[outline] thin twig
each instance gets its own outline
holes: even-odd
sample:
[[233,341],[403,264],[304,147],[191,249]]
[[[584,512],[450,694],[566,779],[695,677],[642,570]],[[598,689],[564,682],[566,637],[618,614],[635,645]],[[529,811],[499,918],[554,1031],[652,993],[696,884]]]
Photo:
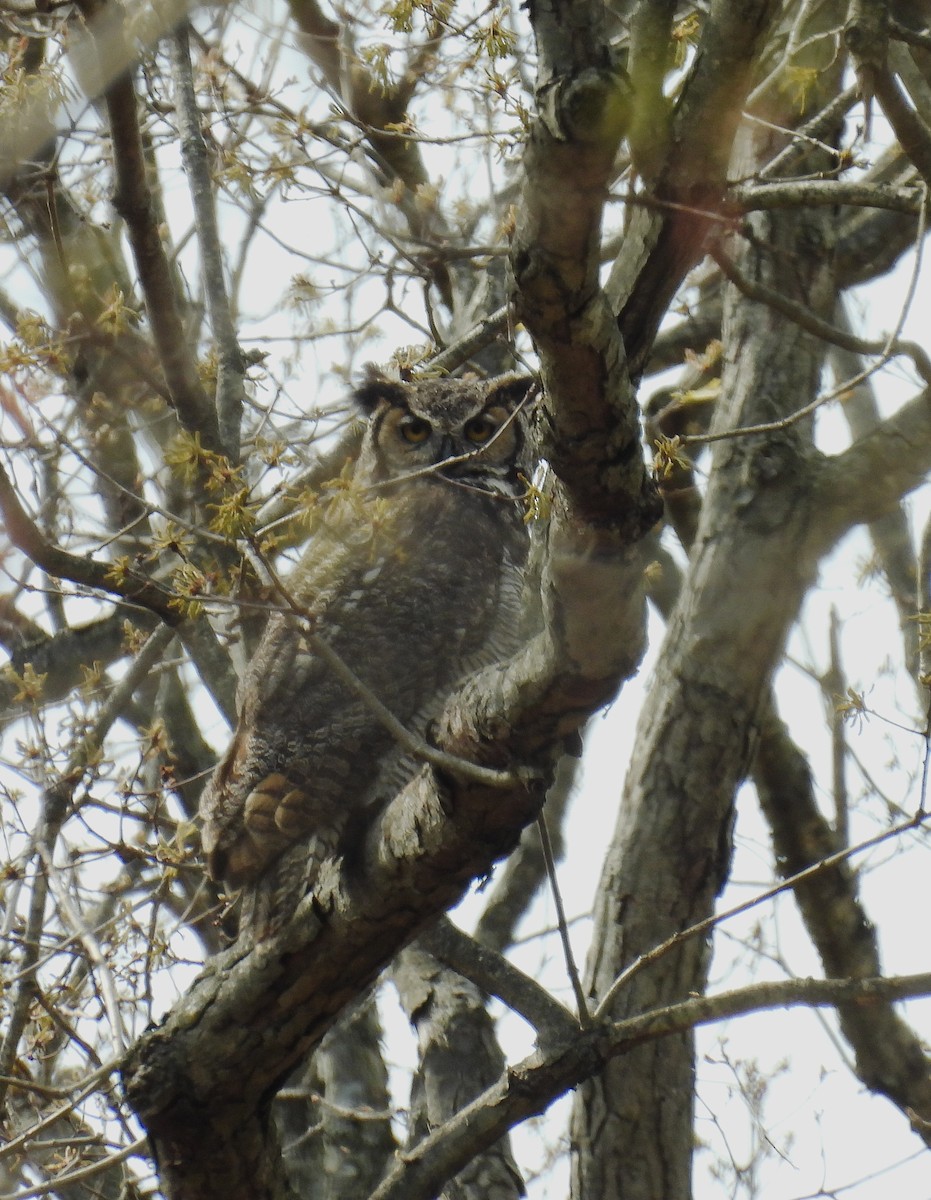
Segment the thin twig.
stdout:
[[[65,770],[55,782],[45,789],[39,827],[35,841],[37,857],[44,862],[51,862],[61,828],[66,818],[75,791],[107,734],[140,684],[145,680],[173,637],[174,630],[162,626],[152,634],[102,708],[93,727],[72,754]],[[18,978],[11,997],[6,1035],[0,1051],[0,1077],[12,1075],[20,1039],[27,1023],[29,1007],[34,996],[35,980],[49,887],[49,873],[40,866],[37,871],[29,906]],[[7,1087],[0,1081],[0,1105]],[[113,1035],[118,1036],[120,1026],[118,1020]]]
[[852,846],[848,846],[781,881],[750,899],[722,912],[713,915],[684,930],[677,932],[660,944],[636,958],[617,976],[599,1003],[594,1015],[596,1023],[606,1018],[616,997],[633,977],[683,943],[696,937],[703,936],[722,923],[746,912],[785,892],[793,890],[811,878],[844,862],[856,855],[876,847],[906,832],[926,825],[931,817],[931,813],[920,810],[910,819]]
[[568,929],[565,911],[558,882],[550,838],[544,814],[541,812],[536,819],[542,846],[547,875],[556,908],[558,931],[563,950],[567,971],[576,1000],[580,1025],[584,1028],[591,1028],[592,1019],[573,954]]
[[63,1188],[93,1177],[135,1155],[147,1153],[148,1138],[143,1136],[121,1150],[104,1158],[80,1168],[54,1177],[47,1182],[13,1192],[0,1195],[0,1200],[31,1200],[31,1198],[60,1193]]
[[846,783],[847,750],[843,712],[838,709],[838,699],[846,693],[846,682],[841,659],[840,640],[841,621],[836,608],[832,604],[829,617],[829,637],[830,659],[828,672],[819,679],[830,714],[831,731],[832,784],[835,817],[834,832],[841,846],[849,842],[849,800]]

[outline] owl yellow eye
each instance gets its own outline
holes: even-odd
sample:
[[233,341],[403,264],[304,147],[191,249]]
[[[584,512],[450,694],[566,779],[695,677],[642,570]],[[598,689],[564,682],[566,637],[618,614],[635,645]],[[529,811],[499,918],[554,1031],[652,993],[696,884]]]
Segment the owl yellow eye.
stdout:
[[400,422],[399,427],[401,435],[406,441],[412,444],[418,444],[426,441],[432,431],[430,423],[423,419],[413,416],[407,416]]
[[484,414],[471,419],[464,427],[464,432],[467,439],[476,444],[485,444],[496,431],[497,425],[491,418]]

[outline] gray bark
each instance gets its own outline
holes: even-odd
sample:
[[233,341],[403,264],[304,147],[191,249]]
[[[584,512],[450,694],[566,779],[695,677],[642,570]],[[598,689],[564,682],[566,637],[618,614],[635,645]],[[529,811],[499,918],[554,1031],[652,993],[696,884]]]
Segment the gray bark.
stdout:
[[[472,983],[444,967],[416,944],[401,952],[390,973],[404,1008],[418,1035],[419,1061],[412,1085],[409,1122],[409,1145],[414,1145],[433,1129],[447,1121],[499,1078],[505,1061],[495,1038],[494,1024],[486,1010],[484,998]],[[524,1194],[523,1181],[512,1156],[508,1137],[477,1156],[445,1187],[442,1200],[514,1200]]]
[[[589,984],[593,996],[603,996],[623,967],[676,932],[709,916],[728,872],[733,798],[750,762],[761,701],[802,597],[813,581],[818,562],[814,484],[822,467],[804,425],[779,434],[717,442],[687,579],[671,619],[638,731],[615,832],[597,895]],[[684,1200],[689,1196],[694,1071],[691,1035],[687,1034],[632,1052],[581,1089],[573,1120],[574,1194],[583,1199],[622,1196],[627,1200]],[[720,401],[711,432],[774,420],[816,392],[824,350],[785,328],[781,316],[742,305],[728,288],[724,316],[725,361]],[[820,219],[755,217],[754,234],[767,253],[744,249],[744,270],[809,303],[824,291],[824,228]],[[695,938],[635,978],[618,996],[611,1015],[620,1018],[703,991],[709,955],[706,941]],[[785,265],[805,244],[805,273],[790,277]]]
[[303,1064],[277,1096],[274,1113],[290,1187],[304,1200],[362,1200],[369,1196],[386,1171],[397,1146],[392,1131],[386,1066],[381,1051],[381,1027],[373,993],[347,1011],[326,1035],[316,1053]]

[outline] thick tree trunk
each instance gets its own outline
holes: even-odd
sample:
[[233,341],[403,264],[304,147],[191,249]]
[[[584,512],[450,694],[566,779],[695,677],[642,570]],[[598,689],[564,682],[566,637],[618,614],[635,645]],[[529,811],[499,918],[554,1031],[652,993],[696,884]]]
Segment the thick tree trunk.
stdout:
[[[602,997],[623,967],[673,934],[709,916],[728,872],[733,798],[750,760],[762,698],[790,626],[817,569],[818,539],[812,536],[814,486],[821,458],[811,447],[808,423],[781,431],[718,442],[687,581],[671,620],[637,736],[615,834],[598,892],[588,986],[595,997]],[[621,1059],[580,1090],[573,1121],[574,1194],[585,1200],[687,1200],[690,1188],[694,1075],[692,1037],[687,1034],[644,1047]],[[731,297],[725,309],[726,362],[714,432],[781,418],[816,395],[823,351],[770,311]],[[765,216],[754,221],[759,241],[771,250],[745,253],[743,270],[816,308],[822,250],[818,220]],[[621,1018],[704,991],[708,958],[707,942],[694,938],[639,974],[618,994],[610,1015]]]

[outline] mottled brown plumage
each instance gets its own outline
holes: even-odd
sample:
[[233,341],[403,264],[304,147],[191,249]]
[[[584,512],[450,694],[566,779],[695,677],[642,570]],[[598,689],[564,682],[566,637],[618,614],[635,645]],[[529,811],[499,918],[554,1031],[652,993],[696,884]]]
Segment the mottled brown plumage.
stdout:
[[398,720],[419,733],[463,677],[505,655],[515,648],[520,580],[527,549],[519,475],[530,471],[522,410],[530,381],[509,376],[487,381],[391,382],[373,375],[355,396],[369,419],[351,485],[329,504],[302,560],[286,584],[290,601],[271,620],[240,686],[237,731],[202,796],[203,842],[211,877],[246,891],[248,919],[266,928],[279,924],[312,886],[323,860],[336,854],[348,822],[370,804],[387,799],[417,766],[405,759],[367,701],[338,677],[313,646],[321,637]]

